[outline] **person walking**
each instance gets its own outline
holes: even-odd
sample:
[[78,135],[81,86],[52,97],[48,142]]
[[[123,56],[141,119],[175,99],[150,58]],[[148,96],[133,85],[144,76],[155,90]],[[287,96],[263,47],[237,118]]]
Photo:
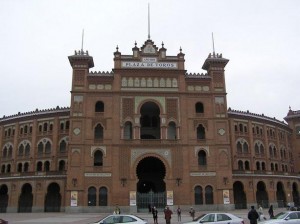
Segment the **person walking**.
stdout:
[[166,224],[171,224],[171,217],[173,213],[169,208],[170,207],[167,207],[164,212],[165,216]]
[[270,205],[270,207],[268,211],[270,218],[271,219],[275,218],[274,217],[274,214],[273,205]]
[[189,212],[191,216],[193,221],[194,221],[195,213],[195,209],[194,211],[193,207],[191,207]]
[[157,222],[158,218],[158,211],[156,207],[154,206],[152,209],[153,218],[154,222],[154,224],[158,224],[158,220]]
[[117,204],[114,210],[113,214],[121,214],[121,211],[118,205],[119,204]]
[[251,206],[251,209],[248,214],[248,219],[250,220],[250,224],[257,224],[257,219],[258,221],[259,215],[257,211],[256,211],[254,206]]
[[178,222],[182,221],[181,220],[181,211],[180,206],[178,206],[177,211]]

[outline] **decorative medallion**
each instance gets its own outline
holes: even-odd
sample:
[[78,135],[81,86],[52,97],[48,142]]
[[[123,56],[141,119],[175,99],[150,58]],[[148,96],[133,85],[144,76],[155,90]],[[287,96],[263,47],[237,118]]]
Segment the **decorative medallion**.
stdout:
[[73,132],[75,135],[79,135],[81,131],[80,128],[75,128],[73,131]]
[[219,133],[222,137],[225,133],[225,130],[222,128],[218,130],[218,135]]

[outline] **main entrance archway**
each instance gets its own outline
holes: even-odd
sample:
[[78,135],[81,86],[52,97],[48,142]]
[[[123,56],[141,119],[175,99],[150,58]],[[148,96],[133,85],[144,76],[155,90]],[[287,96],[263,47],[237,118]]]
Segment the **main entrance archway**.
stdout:
[[166,204],[166,186],[164,180],[166,173],[166,169],[162,161],[155,157],[150,156],[143,159],[138,163],[136,171],[138,179],[137,188],[137,205],[138,211],[142,211],[156,205],[157,208],[164,208]]

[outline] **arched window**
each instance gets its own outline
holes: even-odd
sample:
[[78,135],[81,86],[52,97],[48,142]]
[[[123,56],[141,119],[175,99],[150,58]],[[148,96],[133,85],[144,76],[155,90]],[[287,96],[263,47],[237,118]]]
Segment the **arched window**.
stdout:
[[243,132],[243,124],[239,124],[239,128],[240,132]]
[[8,158],[11,158],[12,157],[12,153],[13,149],[11,145],[8,150]]
[[94,166],[103,166],[103,155],[102,151],[98,150],[94,153]]
[[88,206],[96,206],[96,189],[95,187],[92,187],[88,188]]
[[207,165],[206,156],[206,152],[204,150],[200,150],[198,153],[198,165],[203,166]]
[[47,160],[44,164],[44,171],[50,171],[50,162],[48,161]]
[[244,141],[243,148],[243,153],[248,153],[249,149],[248,144],[245,142]]
[[271,163],[271,171],[274,171],[274,165],[275,164]]
[[24,133],[27,134],[28,130],[28,126],[26,124],[24,128]]
[[261,143],[260,147],[260,151],[261,155],[264,155],[265,151],[264,153],[264,147]]
[[200,205],[203,204],[203,191],[201,186],[196,186],[194,190],[194,197],[195,203],[196,205]]
[[238,163],[238,170],[244,170],[243,165],[243,161],[239,160]]
[[23,163],[22,165],[22,163],[18,163],[17,170],[17,172],[22,172]]
[[104,112],[104,103],[102,101],[98,101],[95,105],[95,112]]
[[40,160],[37,164],[36,171],[42,171],[42,169],[43,165],[41,161]]
[[43,154],[43,149],[44,147],[42,142],[41,141],[38,145],[38,153],[39,155]]
[[124,139],[132,139],[132,123],[128,121],[125,123],[124,130]]
[[66,165],[64,160],[60,160],[59,163],[59,171],[65,171],[66,169]]
[[4,163],[1,167],[1,173],[5,173],[5,166]]
[[60,142],[59,151],[59,152],[64,153],[62,152],[66,152],[66,147],[67,145],[65,140],[63,140]]
[[205,204],[211,204],[215,203],[213,201],[213,188],[210,186],[206,186],[205,189]]
[[176,124],[174,122],[170,122],[168,125],[168,130],[167,128],[168,135],[168,139],[174,139],[172,140],[176,139]]
[[64,123],[62,121],[60,124],[60,130],[64,130]]
[[201,140],[204,139],[205,139],[205,129],[201,123],[197,128],[197,139]]
[[19,147],[18,154],[19,156],[23,156],[24,152],[24,146],[22,143]]
[[245,170],[250,170],[250,165],[249,161],[245,161]]
[[99,206],[107,206],[107,188],[105,187],[101,187],[99,190]]
[[273,148],[273,153],[275,158],[277,158],[277,150],[275,146]]
[[3,155],[2,153],[4,159],[5,158],[6,158],[8,154],[8,150],[6,146],[5,146],[3,150]]
[[266,167],[265,162],[262,162],[262,170],[266,170]]
[[259,147],[257,143],[255,145],[255,154],[259,154]]
[[256,162],[256,170],[260,170],[260,163],[258,162]]
[[275,164],[275,171],[278,171],[278,164]]
[[45,146],[45,152],[46,154],[50,154],[51,152],[51,144],[48,140]]
[[48,124],[46,123],[44,123],[43,126],[43,131],[46,132],[48,128]]
[[94,130],[94,139],[97,140],[102,140],[103,138],[103,127],[99,124],[98,123]]
[[68,121],[66,121],[66,129],[68,130],[70,126],[70,122]]
[[197,102],[195,106],[195,108],[196,114],[200,113],[204,113],[204,107],[203,103],[199,102]]
[[9,163],[6,168],[7,168],[6,172],[9,173],[10,173],[11,169],[11,165]]
[[237,142],[237,151],[238,153],[242,153],[242,146],[241,142]]
[[25,156],[29,156],[30,154],[30,145],[28,142],[25,147]]
[[29,170],[29,163],[27,162],[25,162],[24,167],[24,172],[28,172]]

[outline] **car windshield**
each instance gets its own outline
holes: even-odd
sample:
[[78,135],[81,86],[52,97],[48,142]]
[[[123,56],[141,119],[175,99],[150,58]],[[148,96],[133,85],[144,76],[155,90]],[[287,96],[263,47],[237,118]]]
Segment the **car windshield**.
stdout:
[[276,215],[275,215],[274,219],[282,219],[286,217],[287,213],[285,212],[281,212],[279,213]]
[[201,215],[195,219],[193,220],[196,221],[197,221],[202,218],[202,217],[206,215],[207,214],[203,214]]

